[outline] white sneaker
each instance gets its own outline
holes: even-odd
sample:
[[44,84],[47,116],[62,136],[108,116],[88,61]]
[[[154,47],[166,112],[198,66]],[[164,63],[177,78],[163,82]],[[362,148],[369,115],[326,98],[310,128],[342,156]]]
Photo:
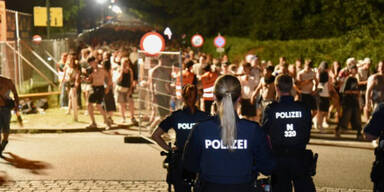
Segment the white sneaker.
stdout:
[[329,128],[329,124],[325,121],[322,123],[322,127],[327,128]]

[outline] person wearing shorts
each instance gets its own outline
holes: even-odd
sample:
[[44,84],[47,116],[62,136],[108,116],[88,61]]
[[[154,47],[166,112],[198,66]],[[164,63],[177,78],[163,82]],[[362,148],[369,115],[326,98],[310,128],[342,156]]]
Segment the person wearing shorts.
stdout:
[[251,103],[251,97],[253,92],[256,88],[258,85],[259,80],[254,77],[256,76],[251,75],[251,64],[246,62],[243,66],[244,74],[239,79],[242,86],[242,94],[240,102],[241,106],[241,115],[245,116],[247,118],[245,119],[256,121],[256,114],[257,116],[256,109],[256,102]]
[[111,84],[111,79],[107,72],[104,69],[97,66],[96,60],[93,56],[87,60],[88,61],[93,70],[89,76],[86,80],[91,83],[92,87],[88,100],[88,112],[91,120],[91,124],[86,128],[97,128],[97,126],[94,115],[94,105],[95,103],[98,110],[99,110],[104,119],[104,121],[106,125],[106,129],[109,129],[111,127],[111,123],[107,118],[106,111],[102,108],[101,104],[103,101],[105,94],[109,91],[110,91],[108,86],[104,88],[105,79],[109,80],[108,81],[107,85]]
[[317,86],[318,82],[316,78],[316,73],[312,70],[313,62],[310,60],[306,60],[304,65],[304,69],[297,73],[297,83],[301,93],[301,100],[304,104],[310,108],[312,113],[312,117],[316,116],[317,108],[316,101],[313,95],[315,93],[313,88]]
[[317,118],[315,124],[314,122],[315,128],[321,129],[320,130],[320,132],[324,132],[323,127],[324,123],[326,127],[326,121],[323,120],[326,119],[329,110],[330,104],[330,99],[331,93],[336,93],[336,91],[333,86],[333,84],[330,80],[328,69],[328,65],[327,62],[321,62],[319,66],[319,71],[318,75],[319,83],[318,89],[319,99],[318,112],[316,118]]
[[[17,91],[15,86],[11,80],[0,75],[0,157],[2,157],[2,153],[8,143],[8,139],[10,131],[11,110],[14,109],[17,114],[19,104],[19,100]],[[9,96],[10,92],[12,92],[14,99],[13,101]]]
[[133,69],[132,71],[130,60],[126,57],[125,57],[121,59],[121,63],[122,63],[121,67],[117,81],[116,91],[117,95],[117,102],[119,103],[122,117],[123,118],[122,123],[126,123],[126,119],[125,115],[126,109],[126,104],[129,103],[130,107],[131,118],[131,122],[134,124],[138,124],[134,116],[134,105],[132,97],[134,77]]

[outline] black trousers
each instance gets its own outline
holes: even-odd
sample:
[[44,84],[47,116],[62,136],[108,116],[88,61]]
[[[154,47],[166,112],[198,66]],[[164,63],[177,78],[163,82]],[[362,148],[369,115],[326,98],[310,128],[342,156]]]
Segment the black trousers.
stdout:
[[187,186],[184,182],[183,179],[182,170],[183,172],[182,159],[181,152],[178,156],[177,154],[176,160],[175,158],[174,168],[172,171],[171,175],[171,179],[175,190],[175,192],[187,192]]
[[272,192],[292,192],[292,189],[294,186],[295,192],[315,192],[316,190],[311,176],[309,175],[307,167],[308,163],[302,155],[298,155],[286,156],[277,155],[277,167],[276,171],[272,175]]
[[338,125],[336,129],[337,132],[340,128],[347,129],[349,121],[350,123],[351,121],[352,129],[357,131],[357,135],[361,135],[361,112],[358,100],[356,99],[353,100],[351,99],[347,101],[343,97],[342,110],[342,115]]
[[201,188],[202,189],[198,192],[253,192],[254,190],[251,183],[241,184],[220,184],[207,182],[203,182]]

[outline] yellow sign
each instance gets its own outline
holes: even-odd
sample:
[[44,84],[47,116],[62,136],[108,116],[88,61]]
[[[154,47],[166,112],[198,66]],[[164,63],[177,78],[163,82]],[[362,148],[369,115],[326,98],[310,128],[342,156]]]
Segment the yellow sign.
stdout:
[[[46,27],[47,25],[47,8],[45,7],[34,7],[34,26],[41,27]],[[63,25],[63,11],[61,7],[51,7],[50,10],[50,26],[53,27],[62,27]]]
[[6,41],[7,39],[7,33],[6,16],[6,12],[5,3],[4,1],[0,1],[0,41]]

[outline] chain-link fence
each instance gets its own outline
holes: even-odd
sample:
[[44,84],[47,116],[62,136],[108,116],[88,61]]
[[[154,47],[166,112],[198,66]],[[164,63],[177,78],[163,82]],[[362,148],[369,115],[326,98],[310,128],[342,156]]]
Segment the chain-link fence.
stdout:
[[138,97],[136,103],[139,103],[139,107],[144,116],[152,116],[163,117],[178,108],[180,104],[177,94],[180,90],[179,84],[183,81],[180,77],[182,66],[180,52],[163,52],[158,56],[154,57],[148,56],[141,52],[139,52],[138,73],[138,87],[137,85]]
[[61,40],[44,40],[38,43],[25,40],[0,42],[0,52],[1,58],[0,62],[1,74],[13,80],[15,83],[20,93],[30,93],[49,92],[56,89],[58,84],[57,77],[56,64],[60,59],[61,53],[69,51],[69,40],[63,39]]

